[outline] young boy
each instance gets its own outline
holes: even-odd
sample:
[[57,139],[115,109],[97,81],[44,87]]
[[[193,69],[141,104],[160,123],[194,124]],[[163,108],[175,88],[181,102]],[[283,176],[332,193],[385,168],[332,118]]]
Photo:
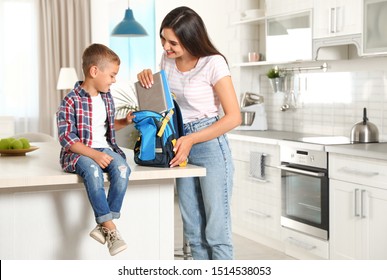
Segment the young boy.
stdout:
[[[121,237],[113,221],[120,217],[120,211],[126,191],[131,170],[126,161],[125,155],[116,143],[115,134],[115,129],[120,129],[131,123],[134,116],[130,112],[125,119],[114,120],[115,107],[110,90],[110,85],[115,82],[115,78],[119,70],[120,60],[118,56],[106,46],[99,44],[92,44],[83,52],[82,65],[85,80],[77,82],[73,90],[64,97],[57,113],[58,136],[61,146],[60,161],[63,171],[77,173],[83,178],[88,197],[94,213],[97,225],[90,233],[91,237],[103,244],[107,243],[109,251],[112,256],[126,249],[127,245]],[[108,172],[110,184],[108,195],[105,194],[103,173]]]

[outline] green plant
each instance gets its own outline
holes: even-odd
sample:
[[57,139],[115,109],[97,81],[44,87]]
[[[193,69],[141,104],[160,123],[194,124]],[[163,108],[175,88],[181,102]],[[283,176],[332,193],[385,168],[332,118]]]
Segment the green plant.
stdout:
[[136,111],[139,109],[137,103],[136,94],[134,89],[131,85],[129,89],[125,87],[125,90],[123,87],[115,86],[111,88],[111,92],[114,99],[115,106],[116,112],[116,118],[125,118],[129,111]]
[[269,79],[271,79],[278,78],[283,76],[282,74],[282,70],[277,67],[273,67],[275,68],[271,68],[266,74]]

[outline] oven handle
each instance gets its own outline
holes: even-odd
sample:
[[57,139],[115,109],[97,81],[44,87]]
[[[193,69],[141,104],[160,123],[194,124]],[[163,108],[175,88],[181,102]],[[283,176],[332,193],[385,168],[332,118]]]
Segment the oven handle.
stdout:
[[290,166],[285,165],[282,165],[278,166],[279,169],[292,172],[301,174],[306,175],[308,175],[316,177],[325,177],[325,173],[321,172],[316,172],[303,170],[289,167]]

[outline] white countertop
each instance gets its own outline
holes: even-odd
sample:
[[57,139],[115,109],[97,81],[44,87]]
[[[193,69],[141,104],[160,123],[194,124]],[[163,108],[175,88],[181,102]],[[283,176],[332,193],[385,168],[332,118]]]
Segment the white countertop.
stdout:
[[370,143],[366,144],[355,144],[341,145],[327,146],[325,150],[331,153],[335,153],[347,155],[364,157],[376,159],[387,160],[387,143]]
[[[298,145],[307,148],[316,149],[317,145],[314,144],[297,142],[298,138],[321,136],[321,135],[280,131],[242,131],[234,130],[227,134],[230,139],[255,142],[257,143],[279,145],[283,143],[285,144]],[[334,153],[378,159],[387,160],[387,143],[371,143],[367,144],[352,144],[332,145],[328,145],[324,148],[326,152]]]
[[276,131],[272,130],[262,131],[233,130],[227,134],[228,138],[238,140],[243,140],[266,144],[279,144],[280,141],[285,140],[291,140],[295,141],[300,138],[307,137],[318,136],[314,134],[301,133],[282,131]]
[[[0,156],[0,188],[7,188],[52,185],[64,185],[82,183],[82,179],[77,174],[65,173],[61,168],[59,162],[60,145],[56,142],[38,142],[30,144],[40,148],[23,156]],[[165,168],[148,167],[140,166],[134,163],[133,156],[133,151],[128,149],[123,148],[132,171],[130,177],[130,181],[167,179],[197,176],[205,176],[206,172],[205,168],[194,166],[189,164],[185,167]]]

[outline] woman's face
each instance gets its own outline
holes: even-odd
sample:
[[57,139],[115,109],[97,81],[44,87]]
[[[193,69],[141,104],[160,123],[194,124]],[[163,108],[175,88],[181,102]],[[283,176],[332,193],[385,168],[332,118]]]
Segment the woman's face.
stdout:
[[164,28],[161,33],[161,41],[164,51],[165,51],[168,58],[177,58],[183,56],[185,52],[186,52],[184,48],[181,44],[175,33],[172,29],[168,28]]

